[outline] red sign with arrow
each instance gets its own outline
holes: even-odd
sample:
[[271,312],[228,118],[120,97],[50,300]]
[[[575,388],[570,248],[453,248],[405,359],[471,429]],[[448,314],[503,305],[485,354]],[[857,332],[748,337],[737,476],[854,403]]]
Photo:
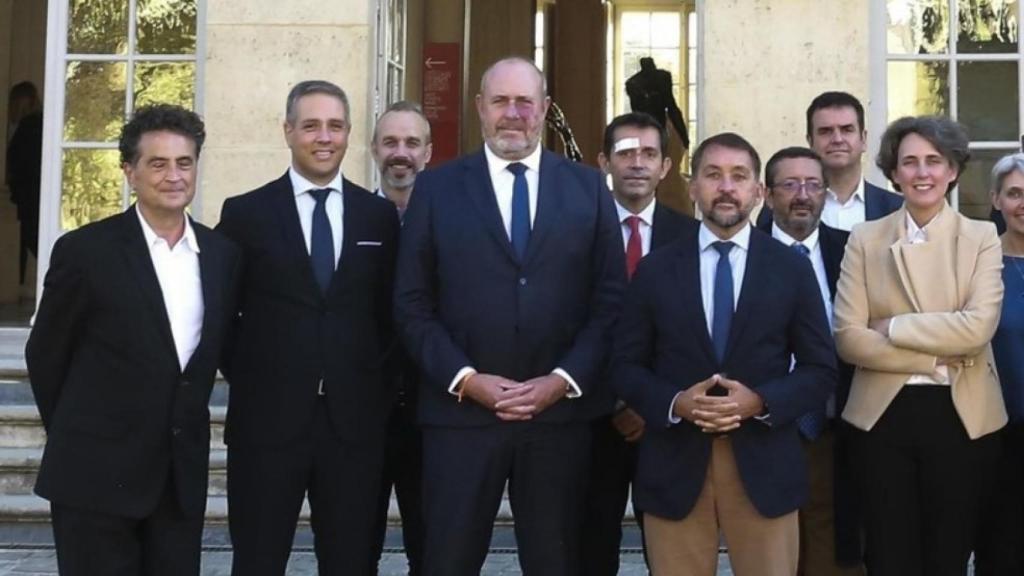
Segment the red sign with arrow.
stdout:
[[460,128],[461,72],[460,61],[461,45],[457,43],[425,43],[423,50],[423,75],[422,102],[423,110],[431,125],[433,148],[430,165],[433,166],[456,157],[459,152]]

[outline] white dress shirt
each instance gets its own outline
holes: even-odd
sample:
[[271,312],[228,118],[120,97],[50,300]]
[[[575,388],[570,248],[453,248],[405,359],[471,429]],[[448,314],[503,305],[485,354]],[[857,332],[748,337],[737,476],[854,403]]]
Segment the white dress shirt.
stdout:
[[846,203],[841,203],[835,193],[830,189],[826,191],[825,202],[820,221],[831,227],[847,231],[851,231],[854,226],[866,220],[865,189],[865,184],[862,178],[856,189]]
[[180,369],[184,370],[200,341],[203,326],[204,304],[198,254],[200,249],[189,219],[185,217],[185,229],[182,238],[172,247],[162,238],[158,236],[136,206],[136,211],[160,287],[167,316],[169,321]]
[[[913,374],[906,382],[907,385],[949,385],[948,367],[944,365],[940,365],[935,368],[934,374]],[[906,215],[906,220],[907,236],[906,240],[908,244],[920,244],[928,241],[927,227],[930,222],[923,227],[918,227],[908,212]],[[890,334],[894,324],[899,318],[893,318],[890,322],[889,330]]]
[[325,188],[332,190],[327,196],[325,208],[331,228],[335,256],[334,260],[336,265],[341,256],[343,233],[343,215],[344,207],[342,199],[342,191],[343,179],[340,171],[326,186],[320,186],[311,182],[299,174],[292,166],[289,170],[289,175],[295,196],[295,200],[307,252],[311,251],[311,241],[313,213],[317,202],[310,191]]
[[641,256],[646,256],[650,252],[653,233],[653,220],[656,202],[653,200],[638,214],[634,214],[622,205],[616,200],[615,203],[622,233],[624,247],[628,246],[631,233],[631,229],[626,220],[631,216],[637,216],[640,220],[638,228],[640,233],[641,241]]
[[[539,172],[541,157],[541,146],[537,146],[527,157],[517,161],[511,161],[500,158],[485,143],[484,150],[490,178],[506,233],[511,241],[511,223],[513,190],[515,175],[507,169],[510,164],[517,162],[524,164],[527,168],[524,174],[528,188],[529,209],[531,229],[535,220],[539,187]],[[551,372],[565,379],[569,387],[566,398],[577,398],[582,396],[582,390],[570,374],[560,367]],[[458,395],[457,388],[464,378],[476,372],[474,368],[467,366],[459,370],[448,387],[449,394]]]

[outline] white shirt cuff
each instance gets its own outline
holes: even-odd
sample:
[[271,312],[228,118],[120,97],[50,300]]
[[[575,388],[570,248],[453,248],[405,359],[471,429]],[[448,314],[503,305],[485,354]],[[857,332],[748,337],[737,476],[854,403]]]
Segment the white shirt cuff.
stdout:
[[552,372],[552,374],[559,376],[565,379],[570,389],[566,394],[566,398],[571,399],[582,397],[582,391],[573,378],[562,368],[555,368]]
[[683,419],[674,413],[674,406],[678,397],[685,392],[681,391],[674,396],[669,408],[668,419],[669,424],[679,424]]
[[456,374],[448,388],[448,392],[453,395],[458,395],[458,384],[468,375],[477,373],[474,368],[467,366],[459,370]]

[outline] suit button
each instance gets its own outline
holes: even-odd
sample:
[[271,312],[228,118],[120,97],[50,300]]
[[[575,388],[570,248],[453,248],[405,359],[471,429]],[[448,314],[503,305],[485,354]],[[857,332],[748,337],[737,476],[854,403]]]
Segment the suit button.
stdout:
[[180,427],[173,427],[171,430],[172,435],[177,436],[183,431]]
[[183,379],[179,381],[179,385],[182,387],[186,387],[190,385],[190,381],[187,380],[187,379]]
[[519,285],[522,286],[526,286],[527,284],[527,279],[524,277],[523,277],[519,279]]

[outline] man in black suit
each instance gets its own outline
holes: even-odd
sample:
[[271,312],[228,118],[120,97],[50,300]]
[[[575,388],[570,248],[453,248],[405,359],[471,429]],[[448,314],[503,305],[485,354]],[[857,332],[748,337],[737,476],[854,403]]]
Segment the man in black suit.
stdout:
[[[810,489],[808,502],[800,509],[800,574],[808,576],[855,576],[864,574],[852,470],[849,461],[848,438],[838,416],[845,405],[853,369],[836,358],[840,375],[836,393],[816,409],[798,419],[797,423],[808,462]],[[849,232],[832,228],[820,222],[827,183],[820,158],[814,151],[800,146],[781,149],[771,157],[765,166],[766,204],[773,210],[774,222],[766,232],[810,259],[831,326],[832,308],[841,264]]]
[[807,498],[807,476],[795,420],[824,402],[835,386],[835,354],[814,272],[806,259],[750,226],[748,216],[760,194],[758,154],[744,138],[727,132],[709,138],[698,147],[693,157],[694,179],[689,192],[705,217],[700,226],[642,261],[630,285],[615,340],[612,379],[618,393],[647,423],[639,448],[637,472],[633,487],[634,505],[644,512],[645,541],[652,570],[656,575],[714,575],[721,532],[728,544],[731,564],[737,575],[790,576],[796,572],[798,551],[797,510]]
[[[611,177],[613,195],[622,232],[622,246],[626,256],[626,275],[631,278],[641,258],[672,241],[686,231],[698,227],[696,220],[676,212],[655,200],[656,187],[673,165],[667,154],[668,140],[666,128],[647,113],[631,112],[617,117],[605,128],[603,149],[598,158],[602,171]],[[589,576],[613,575],[618,573],[623,518],[636,463],[636,443],[642,438],[645,422],[635,411],[616,399],[608,386],[584,401],[592,423],[591,469],[582,532],[581,562],[583,573]],[[633,510],[638,520],[641,514]]]
[[314,543],[320,574],[371,574],[376,516],[388,412],[394,395],[383,374],[383,359],[392,342],[390,299],[399,226],[394,205],[343,178],[340,168],[351,126],[347,96],[338,86],[322,80],[297,83],[288,96],[283,133],[291,151],[292,165],[283,176],[255,190],[225,201],[219,228],[243,246],[245,269],[236,334],[225,373],[231,388],[227,420],[229,524],[234,551],[232,573],[237,576],[282,575],[285,571],[304,496],[309,498]]
[[[857,98],[845,92],[824,92],[812,100],[806,112],[806,136],[808,144],[821,158],[828,184],[821,221],[832,228],[849,231],[858,223],[878,219],[899,209],[903,203],[903,197],[863,180],[861,158],[867,147],[864,108]],[[765,207],[758,216],[757,224],[759,228],[770,228],[771,208]]]
[[138,109],[122,131],[119,145],[125,176],[137,196],[137,203],[121,214],[85,226],[60,238],[53,248],[41,303],[25,350],[32,390],[48,436],[35,492],[50,501],[59,572],[64,575],[199,575],[210,439],[208,403],[226,330],[231,323],[239,254],[234,244],[184,215],[194,195],[198,160],[205,134],[202,121],[194,113],[176,106],[159,105]]
[[[418,371],[400,342],[396,342],[386,363],[389,377],[393,383],[395,395],[388,421],[385,461],[378,512],[378,532],[374,554],[374,566],[379,565],[387,530],[387,521],[393,485],[402,523],[402,540],[408,563],[408,576],[420,576],[422,568],[424,530],[422,514],[422,439],[416,419]],[[376,194],[393,202],[401,219],[407,207],[418,174],[423,171],[432,153],[430,125],[418,104],[410,101],[398,101],[389,106],[375,123],[371,150],[380,174],[380,186]]]
[[478,575],[486,556],[495,517],[507,480],[522,568],[527,575],[577,575],[578,538],[591,434],[579,401],[599,388],[611,325],[616,316],[625,278],[621,234],[612,200],[598,172],[542,149],[539,142],[549,101],[541,72],[525,58],[506,58],[485,71],[476,101],[485,143],[484,150],[420,174],[404,221],[395,296],[396,317],[410,354],[421,368],[420,415],[424,439],[424,500],[426,528],[425,573],[432,576]]

